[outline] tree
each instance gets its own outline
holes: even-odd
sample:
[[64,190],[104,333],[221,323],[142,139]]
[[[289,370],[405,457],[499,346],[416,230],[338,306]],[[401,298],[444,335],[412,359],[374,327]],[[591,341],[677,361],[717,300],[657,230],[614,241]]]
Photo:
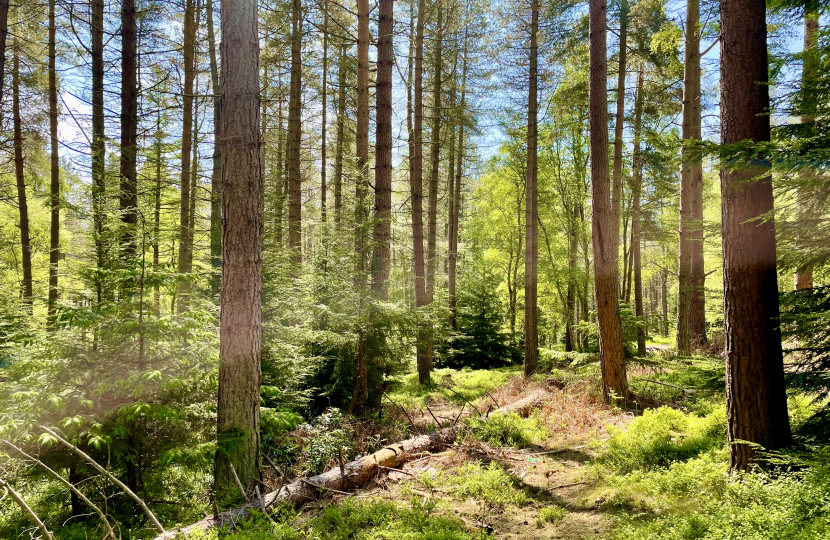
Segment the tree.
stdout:
[[[429,185],[427,248],[426,291],[427,303],[431,303],[434,299],[435,277],[437,262],[437,221],[438,181],[440,162],[442,111],[442,85],[443,69],[442,65],[443,43],[443,0],[436,0],[437,16],[434,42],[433,75],[432,120],[430,158],[431,170]],[[432,361],[432,350],[430,346],[428,354],[430,364]]]
[[[194,108],[195,46],[197,29],[195,0],[186,0],[184,16],[183,37],[184,83],[182,93],[183,112],[182,123],[181,179],[179,246],[178,270],[179,274],[189,274],[192,270],[193,255],[191,209],[192,204],[191,197],[194,186],[191,167],[195,168],[195,163],[191,164],[191,153],[193,149],[194,129]],[[178,285],[178,312],[183,313],[189,309],[190,279],[183,279]]]
[[121,238],[122,256],[125,263],[129,263],[136,251],[136,228],[138,221],[137,156],[138,100],[136,0],[123,0],[121,14],[121,89],[120,192],[119,196],[121,216],[123,227]]
[[[642,159],[640,153],[641,147],[643,103],[644,69],[641,65],[638,72],[637,91],[635,101],[635,110],[633,152],[632,221],[632,237],[631,241],[633,276],[635,296],[635,315],[640,318],[644,317],[641,255],[641,208],[642,172]],[[637,341],[638,355],[646,356],[645,332],[642,326],[637,327]]]
[[260,159],[259,107],[260,103],[258,5],[255,0],[223,0],[221,13],[222,107],[221,114],[222,196],[223,256],[220,325],[220,359],[217,416],[217,431],[219,443],[215,466],[215,491],[224,494],[235,489],[231,466],[235,469],[241,481],[250,489],[261,479],[259,411],[261,372],[262,218],[262,181]]
[[50,237],[48,310],[49,318],[54,317],[57,308],[58,292],[58,268],[60,253],[60,169],[58,145],[58,118],[57,93],[56,47],[55,0],[49,0],[49,33],[48,56],[48,89],[50,136],[50,208],[51,212]]
[[288,123],[288,182],[289,204],[288,226],[289,230],[289,245],[293,264],[298,267],[302,261],[301,233],[302,225],[302,181],[300,163],[300,157],[302,130],[301,122],[302,78],[302,0],[292,0],[291,66]]
[[525,348],[524,371],[525,377],[531,377],[536,369],[538,358],[537,275],[538,257],[538,196],[537,173],[538,164],[537,153],[537,116],[538,112],[537,97],[538,73],[537,74],[538,48],[537,42],[539,1],[532,0],[531,9],[529,82],[528,97],[527,152],[527,174],[525,217],[526,238],[525,257]]
[[[104,0],[90,0],[90,23],[91,89],[92,137],[90,148],[91,156],[91,170],[92,184],[91,189],[93,217],[93,236],[96,253],[96,264],[99,269],[104,269],[106,253],[103,241],[105,217],[106,183],[105,155],[106,145],[104,99]],[[99,276],[95,280],[97,302],[102,303],[103,285]]]
[[767,49],[766,8],[764,0],[720,0],[721,24],[721,140],[739,157],[721,167],[722,221],[724,287],[724,316],[728,437],[730,443],[730,468],[747,471],[756,453],[756,447],[743,441],[774,449],[788,445],[791,440],[785,389],[779,318],[775,230],[774,220],[765,218],[773,211],[773,194],[769,166],[755,155],[746,158],[746,145],[770,140]]
[[625,92],[627,68],[627,43],[629,7],[627,0],[620,0],[620,18],[617,89],[614,148],[612,182],[611,205],[612,203],[611,232],[612,249],[615,259],[618,255],[619,249],[621,211],[623,134],[625,114]]
[[689,355],[693,344],[701,344],[706,342],[705,323],[702,213],[703,209],[703,174],[700,152],[693,146],[701,141],[701,95],[700,80],[701,76],[700,57],[699,0],[689,0],[687,4],[682,133],[683,138],[680,197],[680,229],[676,349],[678,355]]
[[6,46],[8,31],[8,22],[9,0],[0,0],[0,100],[2,102],[6,60]]
[[206,0],[207,34],[210,63],[211,84],[213,92],[214,147],[212,161],[210,201],[211,205],[210,234],[210,248],[211,264],[214,273],[211,282],[211,290],[214,295],[218,295],[220,289],[221,251],[222,232],[221,227],[221,180],[222,176],[221,165],[221,150],[219,130],[221,123],[221,114],[219,74],[216,51],[213,8],[213,0]]
[[[418,0],[418,10],[415,40],[414,95],[413,99],[414,123],[410,136],[410,182],[412,217],[412,228],[416,307],[428,305],[424,272],[423,213],[423,128],[423,49],[424,21],[426,14],[426,0]],[[429,333],[422,327],[418,334],[417,345],[417,364],[419,383],[423,385],[430,382]]]
[[378,62],[376,86],[377,111],[376,122],[376,152],[374,222],[374,251],[372,261],[372,285],[375,292],[383,301],[388,300],[388,280],[390,271],[392,183],[392,67],[394,59],[393,37],[394,15],[393,0],[379,0],[378,48]]
[[611,224],[613,218],[608,167],[607,100],[606,84],[607,74],[606,41],[606,2],[602,0],[589,0],[589,104],[590,150],[593,216],[592,227],[597,313],[599,328],[603,391],[606,400],[611,400],[613,396],[627,400],[628,392],[617,291],[618,270],[616,244],[611,236],[613,231]]
[[15,172],[18,198],[19,220],[22,260],[23,279],[21,292],[23,304],[28,311],[32,312],[33,296],[32,257],[28,204],[24,172],[23,138],[22,129],[22,122],[20,108],[20,49],[19,40],[15,38],[12,45],[13,53],[12,78],[13,108],[13,137]]

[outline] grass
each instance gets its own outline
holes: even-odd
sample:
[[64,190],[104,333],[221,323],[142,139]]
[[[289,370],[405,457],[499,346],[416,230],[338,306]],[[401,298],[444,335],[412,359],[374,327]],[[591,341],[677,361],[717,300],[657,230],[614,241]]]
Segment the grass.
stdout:
[[492,415],[487,419],[476,417],[468,417],[466,424],[471,429],[476,439],[494,446],[506,446],[518,448],[526,448],[535,443],[537,444],[548,438],[549,432],[541,415],[537,411],[527,418],[522,418],[517,413]]
[[426,404],[438,401],[444,401],[460,405],[466,400],[472,402],[486,396],[488,392],[492,392],[507,383],[509,379],[521,373],[521,366],[517,365],[489,370],[449,369],[436,369],[432,374],[432,385],[422,386],[418,383],[418,377],[417,373],[406,375],[401,377],[395,387],[389,394],[392,399],[401,406],[408,408],[422,407]]

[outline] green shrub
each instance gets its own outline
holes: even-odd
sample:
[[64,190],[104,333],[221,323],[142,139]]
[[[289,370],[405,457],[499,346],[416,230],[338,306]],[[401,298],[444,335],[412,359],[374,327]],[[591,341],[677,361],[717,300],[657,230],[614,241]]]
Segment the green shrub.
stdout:
[[554,524],[559,523],[564,517],[567,512],[565,509],[559,506],[553,506],[551,507],[547,507],[540,509],[537,521],[537,526],[543,526],[545,522]]
[[719,407],[709,414],[701,417],[686,414],[668,407],[662,407],[657,409],[644,411],[643,415],[632,421],[625,430],[609,427],[610,437],[607,448],[598,461],[607,467],[620,473],[664,467],[676,461],[687,460],[711,449],[722,447],[726,441],[726,420],[724,407]]
[[503,414],[492,414],[489,419],[477,418],[468,418],[467,425],[471,428],[476,439],[497,446],[508,446],[518,448],[525,448],[536,442],[543,440],[549,435],[537,412],[527,419],[520,417],[517,413]]

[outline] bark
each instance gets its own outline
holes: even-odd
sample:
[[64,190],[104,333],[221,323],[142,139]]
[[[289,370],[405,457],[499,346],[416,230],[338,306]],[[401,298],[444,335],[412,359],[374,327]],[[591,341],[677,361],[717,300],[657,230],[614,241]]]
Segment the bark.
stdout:
[[209,52],[211,83],[213,94],[214,147],[212,156],[211,189],[210,199],[211,207],[210,230],[210,253],[213,272],[211,280],[211,291],[214,296],[219,294],[221,283],[222,238],[221,221],[221,195],[222,189],[221,180],[222,176],[221,163],[221,134],[219,130],[221,123],[221,114],[219,73],[217,60],[213,10],[213,0],[207,0],[206,5],[208,52]]
[[616,257],[616,244],[612,236],[612,223],[614,215],[611,206],[611,196],[608,169],[607,94],[606,88],[607,70],[606,47],[606,0],[589,0],[589,113],[593,217],[592,228],[597,315],[599,325],[603,394],[606,400],[611,401],[612,397],[627,399],[628,391],[620,318],[618,308],[618,267]]
[[288,236],[292,262],[295,266],[293,271],[295,275],[299,271],[298,267],[302,262],[301,234],[302,186],[300,156],[301,138],[302,60],[302,0],[292,0],[291,74],[290,81],[288,128],[288,169],[289,197]]
[[[90,0],[91,20],[90,28],[91,36],[91,72],[92,77],[91,86],[92,139],[91,144],[91,170],[92,184],[91,188],[93,217],[93,238],[95,246],[97,267],[102,270],[105,266],[106,251],[103,242],[106,189],[105,170],[105,135],[104,96],[103,29],[104,19],[104,0]],[[102,301],[103,287],[100,277],[96,276],[95,281],[98,303]]]
[[[426,0],[418,0],[418,10],[415,42],[414,93],[413,101],[414,121],[412,136],[410,163],[410,182],[413,237],[413,249],[416,307],[428,305],[425,280],[423,229],[423,122],[423,53],[424,19],[426,15]],[[417,346],[417,367],[420,385],[429,384],[431,369],[429,351],[430,335],[425,329],[421,328],[418,333]]]
[[532,0],[531,9],[529,83],[528,100],[527,157],[525,220],[525,329],[525,347],[524,370],[525,377],[530,377],[535,373],[538,361],[538,313],[537,309],[538,233],[537,136],[537,116],[538,112],[537,95],[538,76],[537,71],[537,62],[538,50],[537,41],[539,0]]
[[121,87],[120,194],[120,204],[121,218],[124,229],[121,238],[122,255],[125,263],[130,263],[136,252],[138,212],[137,170],[136,165],[137,148],[138,100],[137,53],[137,13],[135,0],[123,0],[121,15],[121,35],[122,45],[121,68],[122,76]]
[[[191,230],[193,226],[190,220],[191,194],[191,154],[193,143],[194,122],[193,117],[193,101],[195,70],[195,51],[196,29],[195,0],[186,0],[184,17],[183,42],[184,82],[182,99],[183,105],[182,130],[181,170],[180,183],[181,188],[178,271],[181,274],[189,274],[192,270],[192,235]],[[187,278],[179,282],[177,295],[178,301],[177,312],[182,313],[189,310],[190,282]]]
[[[640,203],[642,184],[642,159],[640,155],[643,106],[644,71],[642,65],[638,73],[637,92],[635,100],[633,155],[632,232],[631,244],[635,303],[635,315],[640,318],[644,317],[643,304],[642,270],[641,257],[641,224]],[[644,357],[646,353],[645,330],[638,326],[637,337],[638,355]]]
[[[756,452],[755,447],[737,441],[748,441],[772,450],[791,443],[784,379],[777,287],[775,227],[773,219],[759,220],[773,211],[773,195],[769,165],[759,160],[732,165],[724,164],[721,170],[724,289],[724,316],[728,434],[731,469],[748,470]],[[767,50],[766,6],[764,0],[721,0],[721,137],[724,145],[769,141],[770,135]]]
[[[820,76],[820,59],[818,53],[819,11],[815,1],[809,0],[805,8],[802,76],[800,97],[801,103],[801,124],[814,124],[817,111],[817,92],[816,83]],[[795,277],[795,290],[813,288],[813,268],[811,264],[801,264],[796,268]],[[797,191],[798,214],[800,218],[810,217],[811,196],[807,189],[802,188]],[[809,131],[812,135],[814,131],[811,125]]]
[[338,113],[337,122],[337,137],[335,155],[334,198],[335,224],[339,226],[342,216],[342,192],[343,164],[345,127],[346,89],[346,46],[344,43],[340,48],[338,64],[338,94],[337,109]]
[[622,162],[625,94],[627,56],[628,12],[629,8],[627,0],[620,0],[620,27],[618,65],[618,80],[616,105],[614,151],[611,203],[611,221],[610,225],[611,251],[616,261],[619,254],[621,206],[622,180]]
[[23,304],[26,310],[31,312],[33,305],[33,287],[30,230],[28,206],[24,172],[23,138],[22,133],[22,122],[20,112],[20,75],[19,71],[20,57],[20,48],[16,38],[13,45],[12,82],[13,104],[13,132],[15,172],[17,189],[20,227],[23,278],[21,291]]
[[385,302],[388,298],[388,284],[390,265],[391,232],[392,176],[392,69],[394,57],[393,40],[393,0],[379,0],[378,47],[378,67],[376,85],[377,106],[376,125],[376,155],[374,225],[374,251],[372,261],[372,286],[377,296]]
[[[437,16],[433,66],[433,92],[430,160],[431,164],[431,171],[429,185],[428,225],[427,244],[427,256],[426,289],[427,302],[431,303],[434,299],[435,276],[437,264],[437,215],[438,181],[440,161],[440,135],[442,120],[442,82],[443,70],[442,66],[443,40],[443,3],[437,0]],[[430,350],[430,365],[432,362],[432,355]]]
[[[153,267],[154,271],[159,271],[159,248],[160,238],[161,198],[162,162],[162,155],[163,135],[161,129],[161,114],[159,110],[157,114],[156,129],[155,154],[156,175],[153,195],[154,199],[153,245]],[[153,310],[156,317],[160,317],[160,285],[156,279],[154,286]]]
[[466,96],[466,86],[468,59],[468,41],[469,23],[465,23],[462,62],[461,95],[458,128],[458,141],[456,153],[457,162],[455,169],[456,178],[454,183],[453,206],[450,217],[451,227],[450,241],[448,257],[448,293],[451,316],[450,322],[452,328],[456,330],[456,285],[458,250],[459,220],[461,201],[461,192],[463,177],[464,144],[465,126]]
[[263,198],[260,162],[259,103],[259,56],[258,5],[255,0],[224,0],[221,13],[222,105],[222,181],[223,257],[220,324],[220,356],[217,428],[219,447],[216,455],[215,476],[216,491],[220,493],[236,490],[229,467],[232,463],[242,483],[249,489],[261,478],[260,455],[259,405],[261,376],[262,210]]
[[661,330],[662,330],[661,336],[668,337],[669,333],[668,310],[667,284],[668,280],[668,273],[665,269],[660,272],[661,284],[662,320]]
[[321,164],[320,193],[321,215],[321,221],[325,226],[327,214],[326,200],[327,196],[327,117],[328,63],[328,48],[329,44],[328,23],[328,7],[324,5],[322,9],[324,10],[323,34],[323,50],[322,69],[323,73],[321,102],[322,102],[321,150]]
[[575,319],[577,288],[577,266],[578,244],[578,231],[579,209],[575,203],[568,221],[568,239],[569,243],[568,262],[568,283],[565,310],[565,351],[570,352],[575,350],[576,343],[575,328]]
[[693,345],[706,343],[705,328],[704,281],[702,220],[703,190],[701,153],[693,146],[701,140],[700,35],[698,30],[699,16],[699,0],[690,0],[687,4],[682,136],[684,141],[682,149],[680,205],[680,229],[676,347],[678,355],[690,355]]
[[[56,47],[55,0],[49,0],[48,87],[50,138],[50,211],[51,216],[50,231],[49,284],[48,299],[48,316],[51,321],[56,312],[58,296],[58,267],[60,256],[60,170],[58,144],[58,117],[57,94]],[[54,326],[50,322],[50,328]]]
[[0,102],[2,102],[4,96],[3,92],[4,88],[5,67],[6,55],[6,47],[8,31],[8,22],[9,0],[0,0]]

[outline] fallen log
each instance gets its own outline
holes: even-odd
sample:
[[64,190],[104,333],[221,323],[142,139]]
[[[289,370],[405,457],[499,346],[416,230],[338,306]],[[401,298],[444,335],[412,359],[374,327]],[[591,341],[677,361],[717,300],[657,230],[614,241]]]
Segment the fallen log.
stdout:
[[[385,447],[379,451],[307,479],[303,478],[282,487],[276,491],[265,494],[261,499],[211,516],[185,527],[170,530],[156,536],[153,540],[170,540],[183,537],[195,532],[233,524],[250,516],[252,510],[259,510],[278,504],[287,504],[295,507],[309,501],[317,499],[322,492],[341,492],[362,486],[374,477],[379,471],[398,467],[421,454],[441,449],[455,442],[457,431],[451,427],[439,430],[430,434],[417,436]],[[505,414],[514,412],[526,417],[534,407],[544,400],[544,392],[537,392],[523,399],[500,408],[494,414]]]

